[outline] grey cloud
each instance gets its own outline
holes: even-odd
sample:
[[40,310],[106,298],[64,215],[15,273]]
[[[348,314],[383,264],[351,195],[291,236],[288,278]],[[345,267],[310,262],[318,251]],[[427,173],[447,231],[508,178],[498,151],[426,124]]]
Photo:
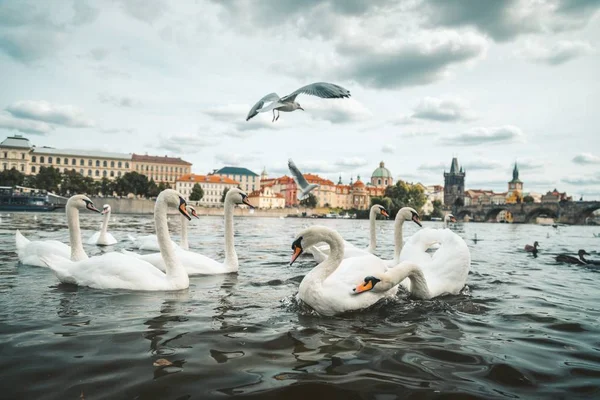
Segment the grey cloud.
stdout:
[[466,121],[470,120],[474,118],[474,114],[462,100],[458,99],[425,97],[415,108],[411,118],[413,118],[443,122]]
[[153,23],[169,11],[169,6],[166,1],[162,0],[116,0],[126,14],[142,22]]
[[[493,160],[485,159],[478,159],[470,160],[468,159],[461,163],[461,166],[466,170],[476,171],[479,170],[494,170],[503,168],[503,164]],[[417,168],[420,170],[440,172],[447,171],[450,167],[449,163],[445,162],[438,162],[434,163],[429,163],[423,164]]]
[[220,164],[227,166],[239,166],[243,164],[249,163],[257,160],[259,158],[255,155],[244,154],[234,153],[220,153],[215,156],[215,161]]
[[70,105],[60,105],[54,104],[44,101],[19,101],[7,107],[6,110],[15,117],[25,119],[41,121],[71,127],[77,127],[82,128],[94,126],[94,121],[85,116],[82,111],[75,107]]
[[[522,160],[517,160],[517,163],[519,170],[535,170],[539,169],[544,168],[545,164],[544,162],[532,159],[520,159]],[[513,166],[510,166],[511,170],[512,170]]]
[[104,93],[98,95],[100,101],[104,103],[111,104],[118,107],[129,107],[127,108],[135,107],[141,105],[140,101],[131,97],[125,96],[115,96]]
[[181,135],[174,135],[160,139],[158,145],[154,144],[155,148],[162,149],[175,153],[186,154],[199,152],[197,151],[202,148],[214,146],[218,144],[218,141],[213,138],[207,138],[194,135],[183,134]]
[[554,43],[551,47],[546,48],[538,44],[530,44],[524,49],[519,52],[523,55],[522,56],[532,61],[532,62],[554,66],[560,65],[577,58],[584,56],[593,52],[593,49],[591,45],[585,42],[579,41],[563,41],[565,40]]
[[63,32],[47,30],[18,30],[9,32],[0,32],[0,50],[16,60],[25,63],[30,63],[54,54],[64,43],[66,36]]
[[87,2],[83,0],[74,0],[73,3],[74,16],[73,17],[73,25],[82,25],[90,23],[96,20],[99,14],[99,9],[93,7]]
[[369,164],[369,161],[363,158],[359,157],[353,157],[351,158],[346,158],[338,159],[335,163],[336,166],[347,168],[354,168],[361,167],[365,166]]
[[454,136],[443,138],[442,142],[446,144],[458,146],[462,145],[471,146],[486,144],[495,144],[515,142],[522,139],[524,135],[519,127],[508,125],[498,127],[484,127],[474,128],[462,134]]
[[589,153],[583,153],[576,155],[572,160],[573,163],[584,165],[596,164],[600,164],[600,157],[597,156]]
[[89,54],[91,58],[92,58],[97,61],[102,61],[106,59],[110,53],[109,49],[98,47],[98,48],[91,49]]
[[395,153],[396,149],[396,147],[392,145],[388,144],[384,144],[381,149],[382,152],[387,154],[391,154]]
[[578,186],[600,185],[600,174],[596,174],[598,175],[579,177],[567,177],[562,179],[562,182]]
[[43,135],[51,132],[54,128],[50,125],[43,122],[19,119],[8,115],[0,115],[0,129],[13,130],[21,132],[26,133],[37,135]]
[[373,47],[370,43],[356,44],[344,42],[338,45],[338,52],[349,57],[344,66],[340,67],[339,74],[345,78],[353,80],[365,86],[381,89],[388,89],[429,84],[442,78],[448,71],[449,67],[476,59],[484,54],[487,48],[486,42],[479,36],[466,34],[464,35],[449,32],[424,40],[402,43],[398,45],[384,47],[380,46]]

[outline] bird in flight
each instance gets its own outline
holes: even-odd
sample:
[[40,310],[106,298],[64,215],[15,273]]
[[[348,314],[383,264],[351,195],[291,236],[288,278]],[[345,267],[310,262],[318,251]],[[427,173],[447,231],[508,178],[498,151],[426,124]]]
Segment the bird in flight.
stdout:
[[[350,97],[350,92],[342,87],[335,84],[323,82],[317,82],[302,87],[288,95],[281,98],[275,93],[271,93],[265,96],[256,103],[250,110],[246,119],[248,121],[259,113],[264,112],[273,111],[273,122],[279,119],[279,111],[292,112],[298,109],[305,111],[299,103],[295,101],[296,97],[300,94],[305,94],[328,99],[337,98],[346,98]],[[264,105],[270,101],[270,105]]]
[[303,175],[290,158],[288,161],[288,166],[291,173],[292,177],[297,185],[299,190],[297,192],[297,199],[302,200],[308,197],[309,192],[318,187],[318,184],[309,184],[306,180]]

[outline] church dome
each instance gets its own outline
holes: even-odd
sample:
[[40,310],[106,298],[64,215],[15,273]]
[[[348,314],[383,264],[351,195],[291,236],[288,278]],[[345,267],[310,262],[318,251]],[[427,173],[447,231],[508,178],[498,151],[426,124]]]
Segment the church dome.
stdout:
[[392,175],[390,171],[385,166],[384,162],[382,161],[381,161],[378,168],[374,170],[374,171],[371,178],[392,178]]

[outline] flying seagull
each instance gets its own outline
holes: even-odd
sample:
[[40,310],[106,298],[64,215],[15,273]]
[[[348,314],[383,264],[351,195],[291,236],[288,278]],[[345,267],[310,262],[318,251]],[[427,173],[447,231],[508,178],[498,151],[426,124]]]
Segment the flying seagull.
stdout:
[[[279,119],[279,111],[288,112],[292,112],[298,109],[305,111],[300,104],[295,101],[296,97],[300,94],[304,94],[316,96],[323,98],[347,98],[351,96],[349,91],[335,84],[323,82],[316,82],[302,87],[288,95],[281,98],[275,93],[271,93],[265,96],[254,105],[248,114],[246,121],[250,120],[260,112],[267,112],[273,110],[273,118],[272,123]],[[268,106],[264,107],[265,102],[271,102]],[[277,111],[277,116],[274,112]]]
[[302,200],[308,197],[309,192],[320,186],[316,184],[309,184],[291,159],[288,159],[288,166],[291,173],[292,177],[297,185],[299,190],[297,192],[297,199]]

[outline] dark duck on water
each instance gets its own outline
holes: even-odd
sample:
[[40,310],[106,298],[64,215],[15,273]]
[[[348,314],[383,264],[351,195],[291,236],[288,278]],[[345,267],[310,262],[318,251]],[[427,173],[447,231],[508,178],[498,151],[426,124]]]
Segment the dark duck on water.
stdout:
[[559,262],[582,265],[595,264],[595,262],[586,260],[583,255],[590,255],[585,250],[581,249],[578,252],[578,254],[579,258],[563,254],[556,256],[556,261]]

